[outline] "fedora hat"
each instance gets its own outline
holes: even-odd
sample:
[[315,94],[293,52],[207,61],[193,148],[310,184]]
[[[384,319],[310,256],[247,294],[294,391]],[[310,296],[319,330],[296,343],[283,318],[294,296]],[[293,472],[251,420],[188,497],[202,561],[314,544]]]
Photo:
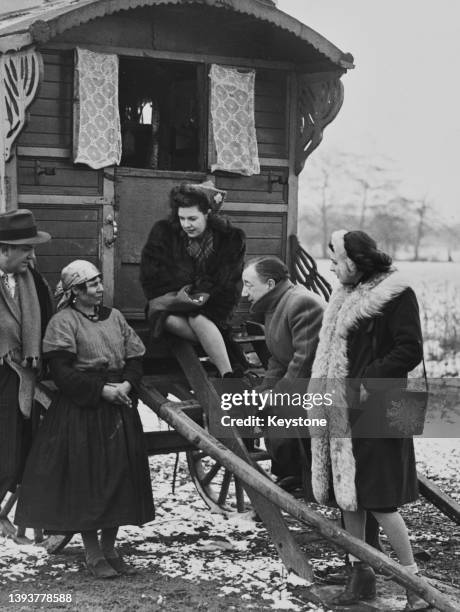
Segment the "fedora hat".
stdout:
[[19,209],[0,214],[0,243],[14,245],[19,245],[23,244],[32,245],[48,242],[52,237],[49,233],[38,230],[33,214],[30,210],[24,209]]

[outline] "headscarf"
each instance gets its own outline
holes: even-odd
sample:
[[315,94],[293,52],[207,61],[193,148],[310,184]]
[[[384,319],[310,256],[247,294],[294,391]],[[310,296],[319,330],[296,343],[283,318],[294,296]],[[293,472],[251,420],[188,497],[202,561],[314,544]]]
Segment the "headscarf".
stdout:
[[72,299],[72,293],[71,288],[91,280],[101,275],[100,271],[90,262],[83,260],[75,260],[62,269],[61,274],[61,279],[56,287],[55,296],[60,299],[56,309],[60,310],[68,305]]
[[329,245],[329,254],[334,255],[339,258],[339,257],[348,258],[348,254],[346,250],[344,240],[345,236],[348,232],[348,230],[337,230],[332,233],[330,242],[332,246],[332,250]]

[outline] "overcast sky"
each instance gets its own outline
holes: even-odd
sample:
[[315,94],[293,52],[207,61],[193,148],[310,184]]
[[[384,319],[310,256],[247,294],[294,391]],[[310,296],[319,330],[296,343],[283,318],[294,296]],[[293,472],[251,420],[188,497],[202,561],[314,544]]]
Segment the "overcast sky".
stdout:
[[387,155],[394,159],[403,178],[407,196],[418,197],[427,193],[444,217],[460,219],[460,71],[458,64],[460,57],[460,2],[452,0],[280,0],[277,6],[326,37],[343,51],[354,54],[356,68],[342,77],[345,87],[345,102],[337,118],[326,130],[320,150],[327,152],[329,148],[362,152],[371,156]]

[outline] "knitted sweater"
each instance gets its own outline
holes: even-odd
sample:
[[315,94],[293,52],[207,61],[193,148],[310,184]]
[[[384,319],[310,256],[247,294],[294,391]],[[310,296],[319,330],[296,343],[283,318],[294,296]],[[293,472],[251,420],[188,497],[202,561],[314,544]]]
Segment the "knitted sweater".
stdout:
[[66,307],[53,316],[48,326],[43,343],[43,353],[47,355],[55,351],[65,351],[76,356],[73,366],[80,371],[91,370],[120,370],[124,368],[126,360],[143,356],[145,348],[140,339],[117,309],[105,309],[106,316],[95,322],[88,319],[71,307]]

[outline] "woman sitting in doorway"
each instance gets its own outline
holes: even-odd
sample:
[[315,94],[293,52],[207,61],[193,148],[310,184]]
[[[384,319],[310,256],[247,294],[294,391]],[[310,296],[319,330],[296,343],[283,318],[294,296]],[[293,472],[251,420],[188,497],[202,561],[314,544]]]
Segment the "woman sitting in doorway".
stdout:
[[215,188],[211,182],[200,184],[185,183],[172,189],[170,198],[171,216],[154,224],[142,252],[141,265],[141,283],[148,302],[148,317],[155,337],[166,331],[193,342],[199,342],[219,371],[221,376],[232,376],[233,372],[222,333],[226,331],[229,318],[241,295],[241,279],[245,250],[245,233],[217,214],[225,197],[225,192]]
[[39,430],[28,459],[20,492],[15,522],[55,533],[81,533],[85,550],[88,570],[97,578],[110,578],[134,572],[118,554],[114,547],[119,525],[140,525],[154,519],[154,511],[148,461],[144,450],[143,433],[134,390],[142,375],[142,359],[145,349],[137,334],[130,328],[119,311],[102,306],[103,287],[100,272],[91,262],[76,260],[63,269],[57,295],[61,295],[57,313],[50,320],[43,342],[44,358],[48,360],[52,377],[59,391],[51,405]]

